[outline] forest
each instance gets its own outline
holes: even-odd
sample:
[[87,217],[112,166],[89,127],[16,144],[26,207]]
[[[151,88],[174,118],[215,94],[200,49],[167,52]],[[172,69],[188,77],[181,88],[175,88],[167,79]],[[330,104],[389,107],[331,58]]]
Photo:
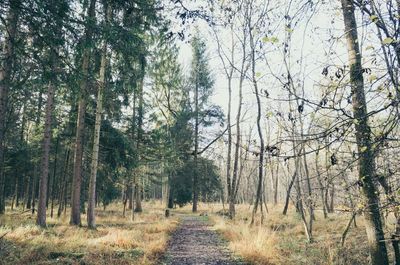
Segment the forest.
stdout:
[[4,0],[0,0],[0,264],[108,264],[177,265],[206,264],[217,265],[342,264],[400,265],[400,99],[400,0]]

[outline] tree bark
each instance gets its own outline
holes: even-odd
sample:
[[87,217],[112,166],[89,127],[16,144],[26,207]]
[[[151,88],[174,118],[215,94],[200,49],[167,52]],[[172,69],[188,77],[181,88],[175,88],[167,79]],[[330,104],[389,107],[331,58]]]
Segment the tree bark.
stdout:
[[[58,156],[59,140],[59,136],[58,135],[56,142],[56,147],[54,161],[53,174],[51,184],[51,191],[48,193],[51,194],[51,206],[50,217],[53,218],[54,210],[54,202],[56,183],[57,168]],[[46,203],[47,205],[49,204],[47,203]]]
[[[103,107],[103,95],[105,87],[105,74],[107,66],[107,34],[103,41],[103,45],[101,55],[101,61],[98,92],[97,99],[96,113],[94,133],[93,148],[92,154],[91,171],[89,186],[88,203],[87,217],[88,227],[91,229],[95,229],[96,225],[95,220],[96,184],[97,172],[98,167],[99,145],[101,126]],[[111,19],[112,13],[112,7],[109,2],[106,8],[106,24],[108,25]]]
[[364,214],[369,248],[371,259],[371,264],[376,265],[387,265],[389,264],[384,234],[382,227],[381,215],[379,205],[378,191],[373,180],[376,176],[375,157],[371,141],[371,130],[368,124],[368,116],[364,88],[364,82],[362,72],[361,56],[359,46],[353,0],[341,0],[345,29],[350,69],[350,82],[351,86],[353,111],[355,121],[356,139],[359,156],[358,164],[359,168],[359,180],[362,185],[362,192],[366,207]]
[[[258,182],[255,201],[253,210],[251,224],[253,224],[259,204],[262,210],[262,194],[263,178],[264,148],[264,141],[262,132],[261,121],[261,114],[262,116],[261,107],[261,102],[259,93],[258,84],[256,78],[256,68],[255,70],[256,62],[256,56],[255,45],[253,35],[253,33],[250,33],[251,56],[252,72],[252,81],[255,94],[257,102],[257,124],[258,134],[260,142],[260,146],[258,166]],[[261,222],[263,222],[263,214],[262,212]]]
[[199,191],[198,182],[198,150],[199,142],[198,144],[199,130],[199,90],[197,77],[196,76],[195,93],[195,119],[194,146],[194,155],[193,160],[194,158],[193,179],[193,199],[192,212],[197,212],[198,204]]
[[37,218],[36,222],[40,227],[46,227],[46,206],[48,185],[49,165],[49,157],[51,141],[52,133],[52,117],[54,106],[54,97],[55,91],[54,84],[54,80],[50,80],[48,87],[45,120],[44,134],[43,139],[43,151],[41,169],[41,174],[39,188],[39,198],[38,203]]
[[67,175],[68,167],[70,159],[70,152],[71,152],[69,147],[67,147],[66,154],[64,169],[62,182],[60,185],[60,192],[58,201],[59,205],[57,213],[57,217],[60,217],[64,208],[66,205],[64,201],[66,200],[64,199],[67,191]]
[[89,74],[89,59],[91,52],[91,48],[93,25],[95,18],[95,8],[96,0],[91,0],[86,21],[86,29],[85,44],[82,61],[82,79],[80,85],[80,92],[78,106],[78,116],[76,130],[76,134],[74,156],[74,165],[72,186],[71,205],[71,210],[70,225],[81,225],[81,218],[80,214],[81,204],[81,193],[82,171],[83,147],[85,124],[87,89]]
[[[317,150],[315,154],[315,162],[316,172],[316,176],[319,186],[321,200],[321,204],[323,209],[324,220],[325,219],[328,217],[328,214],[325,202],[325,188],[322,182],[319,167],[319,162],[318,164],[319,158],[319,151]],[[316,148],[319,149],[319,146]]]
[[4,193],[5,179],[5,175],[3,171],[4,163],[4,144],[6,116],[9,90],[11,86],[12,79],[12,75],[14,56],[14,45],[17,32],[17,28],[19,16],[21,0],[9,0],[10,7],[6,21],[6,31],[3,49],[4,59],[2,59],[2,63],[0,66],[0,214],[5,214],[5,197]]
[[228,79],[228,112],[227,117],[228,139],[228,143],[226,172],[227,184],[228,191],[229,211],[229,216],[232,220],[235,216],[235,202],[234,193],[235,187],[233,181],[231,181],[231,159],[232,141],[231,118],[231,109],[232,87],[232,79],[233,69],[231,66],[231,69],[227,75]]
[[[138,100],[138,115],[137,136],[137,140],[136,144],[137,148],[139,162],[140,164],[141,156],[141,145],[143,133],[143,104],[144,102],[143,95],[144,77],[145,71],[145,57],[141,58],[140,67],[141,75],[139,83]],[[134,187],[135,193],[135,204],[134,211],[137,212],[142,212],[141,195],[141,187],[139,175],[140,175],[141,166],[139,165],[138,169],[135,175],[135,189]]]

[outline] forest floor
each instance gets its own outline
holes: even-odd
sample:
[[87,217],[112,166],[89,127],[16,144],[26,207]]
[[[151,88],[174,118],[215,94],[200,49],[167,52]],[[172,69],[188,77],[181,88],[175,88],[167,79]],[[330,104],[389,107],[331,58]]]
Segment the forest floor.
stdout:
[[[191,214],[191,205],[172,210],[170,218],[164,218],[165,207],[159,202],[143,202],[144,213],[135,215],[135,220],[131,222],[128,211],[126,218],[122,216],[122,204],[113,204],[105,210],[98,208],[96,212],[98,225],[96,230],[88,230],[86,224],[86,215],[82,215],[82,227],[73,227],[69,225],[69,212],[59,218],[48,218],[48,229],[40,229],[35,224],[35,217],[28,212],[7,209],[7,214],[0,217],[0,264],[44,264],[55,264],[122,265],[126,264],[139,265],[155,265],[166,264],[170,265],[207,264],[235,265],[242,264],[233,256],[241,256],[246,263],[258,265],[307,265],[311,264],[322,265],[359,265],[368,263],[368,255],[365,230],[362,216],[357,216],[357,226],[351,225],[345,244],[341,246],[340,239],[350,217],[348,213],[339,211],[332,213],[325,219],[321,212],[317,211],[313,229],[314,243],[308,243],[304,231],[304,227],[298,214],[291,208],[286,216],[281,214],[282,205],[270,205],[263,224],[259,222],[259,215],[254,226],[249,226],[252,206],[248,205],[238,205],[236,209],[237,214],[235,220],[230,220],[220,213],[223,208],[221,204],[200,204],[198,214]],[[392,228],[390,217],[385,222],[385,230],[389,234]]]
[[6,215],[0,217],[0,236],[7,234],[0,241],[0,264],[20,265],[24,264],[41,265],[57,264],[118,265],[151,265],[158,264],[165,251],[169,236],[175,229],[178,223],[177,217],[173,216],[168,219],[164,217],[164,207],[158,202],[144,202],[143,207],[144,211],[140,214],[135,214],[135,221],[130,221],[130,211],[127,210],[126,218],[122,216],[122,204],[111,204],[105,211],[99,207],[96,211],[97,230],[88,230],[86,223],[86,215],[82,215],[82,227],[69,226],[69,212],[59,218],[47,218],[48,228],[43,230],[35,225],[35,217],[28,212],[6,209]]
[[215,230],[211,230],[212,226],[209,221],[207,216],[201,216],[187,215],[180,218],[180,224],[176,231],[171,236],[164,259],[160,264],[167,265],[192,265],[196,264],[219,265],[238,265],[245,264],[231,254],[233,253],[227,249],[226,242],[221,241],[221,237]]

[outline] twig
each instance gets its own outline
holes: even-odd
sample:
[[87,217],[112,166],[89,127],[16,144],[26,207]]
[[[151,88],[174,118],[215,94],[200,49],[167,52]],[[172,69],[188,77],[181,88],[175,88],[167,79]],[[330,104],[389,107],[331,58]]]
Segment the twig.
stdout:
[[0,240],[1,240],[10,232],[8,232],[4,233],[4,234],[0,236]]
[[343,248],[345,241],[346,237],[350,229],[352,223],[358,212],[359,211],[354,211],[344,231],[341,238],[341,245]]

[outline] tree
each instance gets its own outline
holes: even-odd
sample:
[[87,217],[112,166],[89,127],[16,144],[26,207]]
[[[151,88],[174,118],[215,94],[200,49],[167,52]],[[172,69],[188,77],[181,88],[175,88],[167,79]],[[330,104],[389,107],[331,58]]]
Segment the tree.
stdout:
[[71,212],[70,225],[81,225],[81,218],[80,214],[81,204],[81,194],[82,172],[83,146],[85,126],[85,121],[87,94],[87,90],[89,75],[89,67],[92,44],[92,38],[95,19],[95,12],[96,0],[90,0],[90,2],[85,23],[85,32],[83,52],[82,54],[81,77],[79,94],[78,111],[78,115],[76,129],[76,134],[74,150],[74,162],[73,179],[71,201]]
[[9,90],[12,83],[12,78],[13,64],[15,56],[15,43],[21,4],[21,0],[9,0],[9,8],[6,23],[6,31],[5,38],[2,49],[4,56],[4,61],[2,57],[0,72],[0,214],[4,214],[5,208],[4,188],[5,182],[3,169],[4,161],[4,144],[5,128],[7,107]]
[[41,169],[41,173],[39,191],[39,195],[37,217],[37,224],[42,227],[46,227],[46,205],[48,185],[49,165],[49,161],[50,145],[52,134],[52,118],[54,106],[54,101],[55,87],[54,80],[50,80],[48,85],[47,98],[45,120],[45,126],[43,138],[43,152]]
[[381,215],[379,205],[379,199],[374,181],[376,177],[375,160],[374,152],[371,141],[371,130],[368,123],[368,117],[367,106],[364,89],[363,71],[361,61],[361,55],[358,40],[357,27],[354,4],[352,0],[341,0],[345,29],[350,69],[350,83],[352,94],[352,102],[356,133],[355,131],[359,160],[358,164],[359,168],[359,180],[362,184],[362,191],[365,201],[365,222],[371,259],[371,264],[378,265],[385,265],[389,264],[384,233],[382,226]]
[[94,131],[93,148],[92,153],[91,172],[89,186],[88,206],[87,215],[88,227],[94,229],[96,225],[95,224],[95,215],[96,193],[96,182],[98,165],[100,133],[102,117],[103,107],[103,95],[106,84],[107,53],[108,34],[107,33],[108,28],[107,27],[112,17],[112,3],[104,2],[105,16],[105,32],[103,41],[103,45],[101,51],[101,61],[99,79],[98,84],[99,82],[97,98],[96,114]]
[[193,158],[194,162],[193,169],[193,204],[192,211],[197,213],[197,208],[199,197],[199,177],[198,166],[199,144],[199,127],[204,123],[206,116],[210,116],[211,113],[208,111],[206,107],[212,92],[213,82],[209,69],[208,63],[208,59],[206,55],[206,46],[204,41],[200,37],[198,31],[191,41],[193,56],[190,80],[194,93],[194,149]]
[[[242,6],[240,2],[238,5],[232,5],[232,3],[221,3],[220,10],[221,16],[214,14],[215,18],[217,16],[223,25],[222,30],[227,29],[230,35],[230,43],[226,44],[226,40],[222,41],[219,36],[222,33],[214,29],[214,33],[217,44],[217,50],[223,66],[223,70],[228,82],[228,106],[227,121],[228,137],[226,165],[227,187],[227,200],[229,204],[229,215],[232,220],[235,216],[235,205],[240,181],[239,172],[239,156],[241,137],[241,127],[243,96],[243,85],[250,65],[248,58],[248,30],[244,23],[240,18],[246,16],[247,9],[245,8],[246,4]],[[232,93],[233,81],[235,74],[239,75],[238,91],[239,97],[237,108],[237,112],[234,126],[231,121],[232,103]],[[232,127],[235,127],[233,166],[231,166],[232,146]],[[220,23],[215,23],[213,26],[217,29]],[[235,59],[239,56],[239,60]]]

